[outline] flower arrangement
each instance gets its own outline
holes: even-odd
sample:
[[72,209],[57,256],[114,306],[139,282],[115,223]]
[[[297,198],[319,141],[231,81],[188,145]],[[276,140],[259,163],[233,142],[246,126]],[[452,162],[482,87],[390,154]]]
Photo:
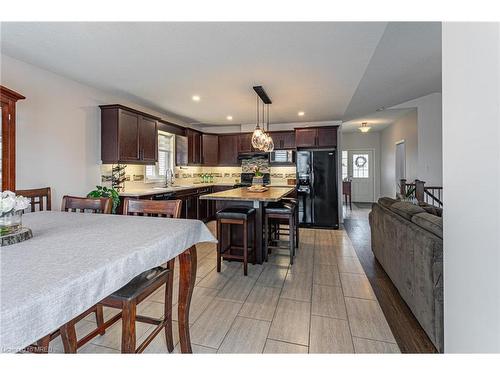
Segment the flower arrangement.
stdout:
[[262,177],[263,175],[264,174],[260,171],[260,167],[256,165],[253,168],[254,173],[255,177]]
[[21,217],[24,209],[28,208],[30,204],[29,199],[22,196],[16,196],[15,192],[9,191],[2,191],[0,197],[0,235],[4,236],[4,235],[16,232],[21,226]]

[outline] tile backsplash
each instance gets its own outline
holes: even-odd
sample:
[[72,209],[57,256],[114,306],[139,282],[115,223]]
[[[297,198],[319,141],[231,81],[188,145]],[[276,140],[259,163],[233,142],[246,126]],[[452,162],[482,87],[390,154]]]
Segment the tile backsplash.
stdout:
[[[242,171],[242,167],[215,167],[193,166],[187,167],[174,167],[175,184],[182,185],[190,185],[201,181],[201,175],[208,173],[214,175],[214,183],[232,184],[240,181],[240,176]],[[125,170],[126,174],[125,190],[130,189],[140,189],[143,187],[150,187],[153,185],[162,185],[163,182],[145,181],[145,167],[141,165],[127,165]],[[296,171],[295,166],[287,166],[271,167],[269,169],[272,184],[287,184],[287,179],[295,178]],[[110,186],[108,179],[111,174],[111,165],[101,165],[101,174],[103,177],[102,185]]]

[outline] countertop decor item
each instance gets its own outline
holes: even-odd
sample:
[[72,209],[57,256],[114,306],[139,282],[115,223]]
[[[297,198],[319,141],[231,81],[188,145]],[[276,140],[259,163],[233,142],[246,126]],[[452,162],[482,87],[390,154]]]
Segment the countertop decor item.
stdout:
[[260,170],[259,166],[255,165],[253,169],[254,171],[254,176],[252,180],[252,186],[257,187],[262,187],[263,185],[263,174]]
[[29,207],[30,201],[26,198],[20,195],[16,196],[14,192],[7,190],[1,193],[0,198],[0,236],[3,236],[15,233],[21,229],[22,221],[22,215],[24,210]]
[[251,186],[246,188],[248,189],[246,190],[253,192],[264,192],[268,190],[268,188],[263,186]]

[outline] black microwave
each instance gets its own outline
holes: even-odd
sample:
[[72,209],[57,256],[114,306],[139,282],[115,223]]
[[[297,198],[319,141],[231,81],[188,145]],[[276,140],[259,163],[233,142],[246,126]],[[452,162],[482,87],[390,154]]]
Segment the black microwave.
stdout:
[[291,150],[275,150],[270,153],[270,163],[273,164],[295,164],[295,151]]

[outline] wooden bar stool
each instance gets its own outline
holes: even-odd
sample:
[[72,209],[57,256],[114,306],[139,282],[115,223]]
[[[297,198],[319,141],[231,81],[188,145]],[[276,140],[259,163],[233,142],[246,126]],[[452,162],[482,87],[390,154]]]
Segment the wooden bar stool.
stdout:
[[[268,229],[269,231],[268,236],[269,240],[280,241],[280,236],[283,235],[289,236],[289,227],[284,229],[283,225],[289,225],[288,218],[284,219],[271,219],[269,225]],[[291,205],[294,211],[295,242],[295,249],[299,248],[299,221],[298,202],[296,198],[282,198],[281,203],[287,203]]]
[[[296,213],[297,205],[292,203],[282,201],[280,202],[270,202],[265,208],[265,215],[264,222],[265,220],[264,239],[264,253],[267,260],[269,249],[277,249],[288,248],[290,252],[290,263],[292,266],[295,253],[296,243],[296,234],[297,230],[296,221],[297,214]],[[279,245],[282,241],[279,237],[280,232],[279,223],[288,222],[289,228],[287,232],[289,239],[287,248]],[[276,225],[277,222],[278,228],[276,230],[274,238],[270,238],[270,225]]]
[[[255,209],[248,207],[229,207],[216,212],[218,241],[217,250],[217,272],[221,272],[221,259],[236,260],[243,261],[244,275],[246,276],[248,272],[248,257],[250,252],[252,255],[252,264],[255,264],[255,237],[256,233],[255,226]],[[239,225],[243,226],[243,247],[237,246],[231,244],[231,225]],[[229,246],[223,250],[223,238],[222,233],[223,229],[223,225],[229,225]],[[249,223],[253,224],[254,240],[251,248],[248,244],[249,228]],[[235,250],[242,250],[242,254],[237,254],[231,253]]]

